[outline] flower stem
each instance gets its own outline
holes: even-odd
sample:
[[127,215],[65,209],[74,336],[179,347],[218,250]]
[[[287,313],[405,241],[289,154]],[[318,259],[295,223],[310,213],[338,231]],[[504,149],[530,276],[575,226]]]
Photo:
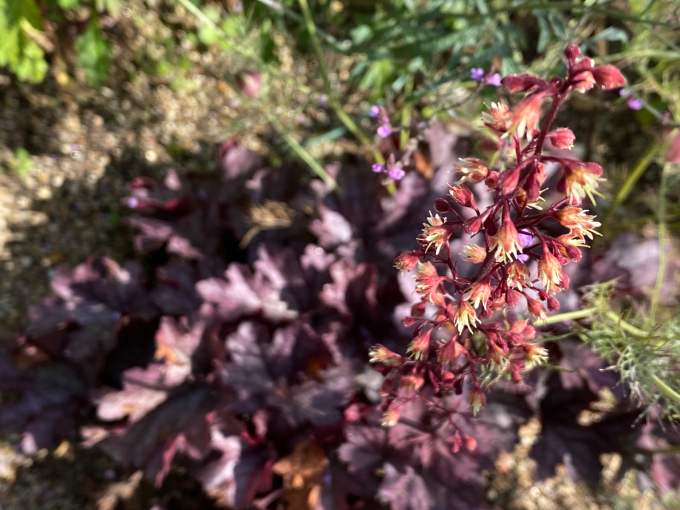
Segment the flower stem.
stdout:
[[538,320],[534,322],[534,325],[539,326],[554,324],[564,321],[569,320],[574,320],[589,317],[593,315],[598,309],[594,307],[585,309],[553,315],[548,317],[544,320]]
[[[298,0],[310,39],[318,60],[321,73],[328,101],[337,116],[340,120],[355,137],[364,145],[369,145],[370,141],[366,135],[362,132],[356,124],[343,109],[342,106],[334,94],[329,77],[324,54],[317,36],[317,30],[307,0]],[[379,151],[375,150],[374,157],[377,162],[383,164],[385,160]]]

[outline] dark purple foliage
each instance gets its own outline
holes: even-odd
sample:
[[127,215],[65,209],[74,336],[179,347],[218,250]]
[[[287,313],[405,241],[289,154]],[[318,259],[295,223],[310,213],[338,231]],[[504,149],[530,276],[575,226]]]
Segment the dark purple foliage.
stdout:
[[[272,465],[292,452],[297,443],[313,440],[324,448],[328,461],[319,498],[321,509],[388,508],[395,510],[495,508],[484,500],[484,469],[492,469],[498,452],[513,450],[519,426],[535,412],[542,421],[543,433],[533,452],[541,478],[552,474],[556,464],[565,462],[573,476],[595,482],[600,478],[600,453],[622,452],[634,467],[634,448],[662,448],[664,441],[679,444],[678,438],[644,423],[633,424],[638,413],[617,408],[591,427],[579,426],[577,417],[605,386],[619,392],[611,372],[601,372],[601,361],[576,341],[563,341],[553,354],[565,372],[539,372],[531,386],[489,393],[486,407],[474,419],[468,409],[468,388],[462,383],[453,394],[437,395],[439,407],[428,407],[422,400],[405,407],[395,427],[382,427],[381,376],[368,366],[368,348],[379,343],[403,350],[411,337],[399,321],[413,303],[413,281],[392,269],[394,255],[413,247],[429,204],[441,194],[457,140],[435,125],[428,137],[436,173],[431,180],[412,170],[400,182],[397,192],[389,197],[372,171],[354,163],[329,167],[344,192],[337,195],[295,163],[272,169],[261,158],[229,141],[220,149],[221,175],[180,177],[172,170],[162,184],[143,177],[132,182],[128,223],[138,231],[135,241],[141,260],[120,265],[106,258],[87,261],[73,269],[60,266],[51,282],[55,295],[30,309],[30,323],[12,350],[0,351],[0,391],[12,397],[0,399],[0,429],[22,435],[22,449],[32,452],[79,433],[87,444],[98,445],[121,463],[141,468],[159,485],[174,464],[182,465],[224,504],[244,509],[279,484]],[[289,224],[261,230],[245,249],[238,244],[252,225],[246,219],[250,206],[281,200],[296,212]],[[677,485],[677,462],[664,455],[653,455],[648,473],[666,491]],[[82,419],[89,409],[95,419]]]

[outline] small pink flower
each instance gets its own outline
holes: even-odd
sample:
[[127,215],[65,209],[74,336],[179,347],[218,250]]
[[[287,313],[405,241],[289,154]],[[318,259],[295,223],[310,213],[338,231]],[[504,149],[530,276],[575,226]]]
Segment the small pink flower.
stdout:
[[485,72],[483,68],[472,68],[470,74],[472,79],[478,81],[483,81]]
[[486,83],[489,85],[495,86],[497,87],[501,86],[501,77],[499,73],[495,73],[490,77],[486,79]]
[[372,171],[376,173],[381,173],[385,172],[385,166],[381,164],[377,163],[374,163],[372,166]]
[[400,180],[405,176],[405,172],[402,168],[398,167],[394,167],[393,169],[389,171],[388,176],[395,180]]
[[392,131],[391,127],[387,124],[382,124],[384,125],[379,126],[377,130],[377,133],[380,137],[385,138],[391,135]]

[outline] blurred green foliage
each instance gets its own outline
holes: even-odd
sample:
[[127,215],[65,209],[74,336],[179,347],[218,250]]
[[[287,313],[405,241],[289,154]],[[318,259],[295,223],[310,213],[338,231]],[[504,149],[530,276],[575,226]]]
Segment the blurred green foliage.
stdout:
[[0,66],[8,66],[11,71],[17,75],[20,80],[39,82],[44,78],[48,68],[43,50],[36,40],[42,32],[42,21],[39,9],[34,0],[0,0]]
[[41,82],[45,77],[49,67],[45,54],[51,52],[63,41],[51,40],[43,30],[45,20],[53,21],[60,25],[68,23],[70,13],[81,8],[90,8],[90,15],[85,31],[76,39],[77,65],[83,69],[90,85],[96,87],[100,86],[106,77],[111,58],[111,44],[105,40],[98,23],[98,12],[106,12],[113,16],[117,16],[121,10],[122,0],[49,0],[39,3],[34,0],[0,0],[0,66],[7,66],[21,81]]

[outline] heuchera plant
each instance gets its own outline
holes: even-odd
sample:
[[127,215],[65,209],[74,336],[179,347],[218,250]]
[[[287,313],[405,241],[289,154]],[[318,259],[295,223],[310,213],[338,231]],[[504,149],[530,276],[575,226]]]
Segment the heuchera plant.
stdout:
[[[384,424],[390,426],[397,422],[404,404],[423,399],[433,405],[424,389],[428,383],[434,393],[449,392],[462,393],[465,381],[470,381],[469,402],[476,413],[485,403],[485,396],[480,384],[482,375],[510,374],[513,382],[520,382],[524,369],[546,361],[547,351],[536,344],[536,330],[526,319],[507,324],[503,314],[525,300],[529,315],[534,319],[546,319],[546,310],[560,309],[555,294],[569,287],[569,279],[562,269],[563,264],[581,259],[581,250],[600,224],[580,206],[586,196],[592,200],[603,172],[599,164],[544,153],[546,139],[558,150],[573,147],[575,136],[569,128],[551,129],[557,114],[571,90],[584,92],[597,85],[606,90],[622,86],[627,82],[618,69],[611,65],[595,66],[590,58],[580,58],[580,48],[571,44],[565,51],[567,75],[546,80],[529,74],[505,76],[501,84],[512,94],[526,94],[511,107],[502,102],[492,103],[488,113],[483,114],[484,124],[498,136],[499,157],[494,165],[475,158],[464,159],[457,170],[463,176],[455,185],[449,185],[448,197],[437,199],[421,234],[417,239],[420,249],[397,256],[396,267],[402,271],[416,271],[416,291],[422,298],[403,321],[406,326],[416,325],[406,357],[379,345],[371,350],[371,360],[386,377],[382,389],[385,413]],[[478,266],[472,278],[459,275],[449,241],[459,229],[478,241],[465,246],[462,258]],[[557,191],[564,194],[563,198],[544,209],[541,205],[546,163],[558,163],[562,169]],[[482,211],[477,207],[474,195],[467,185],[483,183],[491,197],[491,204]],[[556,237],[542,231],[544,224],[558,221],[568,232]],[[541,108],[545,100],[552,102],[539,127]],[[527,261],[537,260],[537,276],[531,276]],[[435,307],[431,317],[425,317],[428,305]],[[470,212],[462,215],[454,208],[454,204]]]

